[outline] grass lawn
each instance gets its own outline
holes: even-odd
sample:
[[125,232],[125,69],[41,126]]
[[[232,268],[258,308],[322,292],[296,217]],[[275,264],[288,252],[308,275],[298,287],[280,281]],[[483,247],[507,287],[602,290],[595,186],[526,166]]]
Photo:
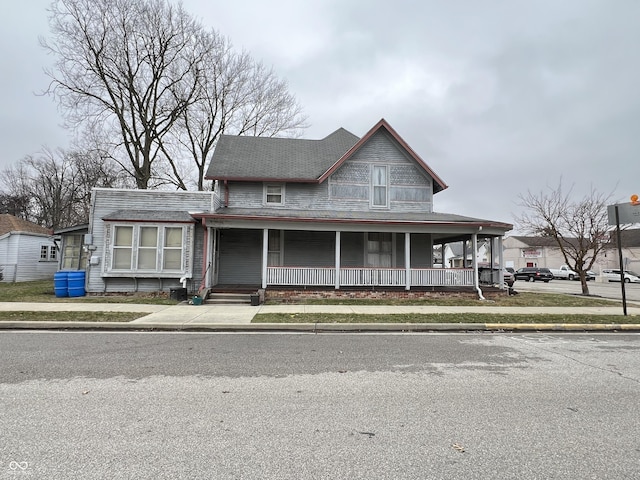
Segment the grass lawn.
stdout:
[[455,323],[523,323],[556,324],[568,323],[573,324],[633,324],[640,323],[640,319],[636,316],[612,315],[583,315],[539,314],[532,315],[520,314],[457,313],[433,314],[399,314],[387,315],[365,314],[339,314],[305,313],[292,314],[278,313],[270,314],[257,314],[251,323]]
[[[309,313],[287,314],[260,314],[255,316],[253,323],[475,323],[579,323],[600,324],[623,323],[640,323],[637,316],[624,316],[621,311],[619,315],[496,314],[488,313],[406,314],[315,314]],[[375,305],[429,305],[452,306],[476,306],[480,308],[488,306],[561,307],[621,306],[621,302],[608,300],[600,297],[588,297],[577,295],[524,292],[513,296],[503,296],[493,300],[483,301],[466,298],[451,297],[414,299],[353,299],[309,300],[299,303],[312,304]],[[69,298],[57,298],[54,293],[53,281],[43,281],[12,283],[0,283],[0,302],[31,302],[36,303],[59,302],[90,303],[136,303],[174,305],[179,302],[170,299],[164,294],[141,294],[92,296]],[[126,322],[142,317],[145,313],[103,312],[0,312],[0,321],[107,321]]]
[[145,313],[121,312],[46,312],[20,311],[8,311],[6,312],[0,312],[0,321],[59,321],[82,322],[128,322],[146,315]]
[[177,301],[169,299],[167,294],[152,294],[142,293],[126,295],[93,295],[81,297],[55,297],[53,279],[49,280],[45,280],[25,282],[7,283],[0,283],[0,302],[8,302],[61,303],[123,303],[146,304],[177,305]]

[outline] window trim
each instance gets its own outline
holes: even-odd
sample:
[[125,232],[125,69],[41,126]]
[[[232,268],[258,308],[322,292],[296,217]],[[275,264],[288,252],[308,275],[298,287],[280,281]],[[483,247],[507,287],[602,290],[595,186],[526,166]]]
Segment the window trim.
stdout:
[[55,245],[40,244],[40,255],[38,261],[43,262],[56,262],[58,259],[56,247]]
[[[370,186],[371,190],[370,199],[370,204],[371,208],[378,209],[389,209],[390,200],[390,187],[389,174],[390,170],[388,165],[371,164],[371,179]],[[384,187],[385,191],[385,204],[375,204],[375,189],[380,187]],[[385,185],[380,185],[376,184],[375,177],[375,172],[377,168],[384,169],[385,175]]]
[[[194,224],[167,222],[117,222],[113,223],[105,222],[105,244],[104,249],[105,259],[102,273],[102,277],[149,277],[180,278],[191,273],[194,251],[193,245],[194,233]],[[114,254],[115,232],[118,227],[132,227],[132,248],[130,269],[119,269],[113,268]],[[140,244],[140,230],[146,227],[152,227],[157,228],[156,236],[156,269],[138,268]],[[165,249],[177,251],[178,247],[165,247],[166,231],[171,228],[178,228],[182,230],[180,267],[179,269],[165,269]]]

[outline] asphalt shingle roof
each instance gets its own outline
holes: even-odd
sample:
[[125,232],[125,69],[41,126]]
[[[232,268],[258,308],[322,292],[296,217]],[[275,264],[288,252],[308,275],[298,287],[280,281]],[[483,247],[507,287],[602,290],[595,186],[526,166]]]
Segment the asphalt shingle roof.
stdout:
[[305,210],[271,209],[264,208],[256,209],[233,207],[226,207],[216,210],[215,215],[224,215],[246,217],[261,217],[291,219],[350,220],[386,223],[412,222],[461,223],[477,223],[505,225],[499,222],[452,214],[432,212],[430,213],[412,212],[403,213],[395,212],[391,218],[389,212],[377,211],[347,211],[325,210]]
[[341,128],[321,140],[223,135],[219,139],[206,174],[207,179],[242,179],[315,181],[345,154],[360,139],[345,129]]
[[150,222],[167,222],[188,223],[196,221],[187,211],[174,211],[152,210],[118,210],[107,215],[102,218],[105,221],[127,221]]
[[24,220],[9,214],[0,214],[0,236],[10,232],[23,232],[39,234],[50,235],[51,231],[48,229],[31,222]]

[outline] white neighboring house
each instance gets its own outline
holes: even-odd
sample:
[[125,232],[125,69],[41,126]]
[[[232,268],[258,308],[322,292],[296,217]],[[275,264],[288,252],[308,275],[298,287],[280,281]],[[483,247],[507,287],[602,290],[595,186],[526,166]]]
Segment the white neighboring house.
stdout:
[[18,282],[52,278],[58,267],[58,251],[51,231],[34,223],[24,220],[8,214],[0,214],[0,281],[7,282]]

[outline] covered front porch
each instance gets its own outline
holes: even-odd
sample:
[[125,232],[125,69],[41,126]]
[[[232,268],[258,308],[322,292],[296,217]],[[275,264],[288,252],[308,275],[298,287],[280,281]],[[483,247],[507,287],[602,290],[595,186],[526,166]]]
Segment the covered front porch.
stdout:
[[[273,222],[260,228],[248,228],[247,224],[237,221],[235,225],[204,218],[206,239],[205,243],[207,264],[203,266],[203,287],[214,288],[218,285],[258,285],[263,289],[293,288],[384,289],[420,290],[430,287],[454,288],[479,290],[482,285],[497,285],[503,289],[502,268],[481,271],[477,254],[479,239],[487,240],[491,247],[490,265],[502,266],[502,232],[484,233],[476,226],[466,233],[447,227],[427,229],[423,227],[403,230],[386,225],[371,225],[366,229],[356,225],[340,225],[340,229],[328,230],[328,225],[316,224],[299,225],[281,222]],[[443,245],[449,242],[463,242],[471,257],[471,264],[463,268],[444,268],[434,254],[434,245]]]

